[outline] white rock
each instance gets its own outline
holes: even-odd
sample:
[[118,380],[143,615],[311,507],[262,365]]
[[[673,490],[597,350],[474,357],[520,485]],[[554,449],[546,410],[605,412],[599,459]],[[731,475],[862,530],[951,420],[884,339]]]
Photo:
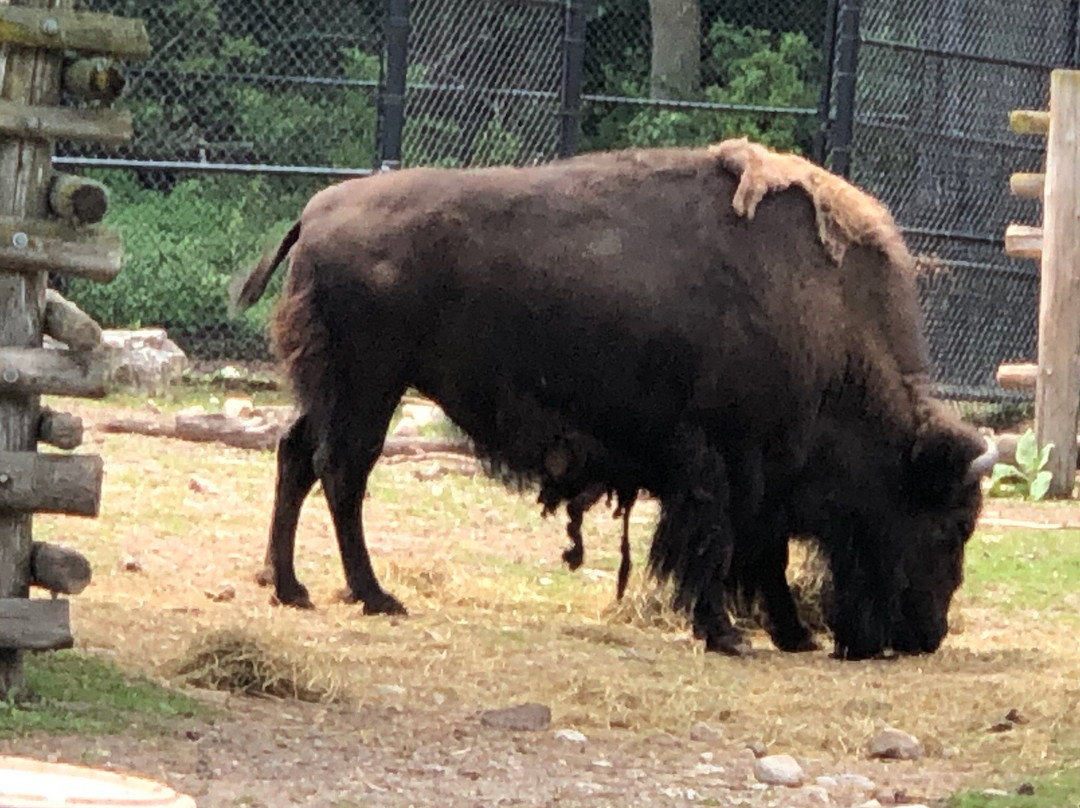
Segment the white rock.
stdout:
[[217,493],[217,488],[207,479],[194,475],[188,480],[188,489],[196,493],[205,493],[210,494]]
[[859,805],[858,808],[881,808],[881,803],[876,799],[871,799]]
[[605,787],[602,784],[588,781],[577,782],[576,787],[581,791],[588,794],[595,794],[603,791]]
[[840,785],[847,786],[851,786],[869,791],[873,790],[876,786],[875,782],[860,774],[851,774],[845,773],[837,776],[836,779]]
[[722,740],[723,734],[718,730],[703,722],[697,722],[690,729],[689,736],[691,740],[716,744]]
[[1002,797],[1009,796],[1009,792],[1001,789],[992,788],[988,788],[981,791],[982,795],[989,796]]
[[377,684],[374,690],[386,695],[396,695],[398,696],[405,695],[407,691],[403,686],[395,684]]
[[896,728],[887,727],[876,735],[869,743],[868,751],[869,757],[874,758],[905,760],[915,760],[921,758],[924,753],[923,745],[913,736]]
[[557,739],[569,742],[578,743],[585,743],[587,740],[586,736],[582,733],[576,730],[570,729],[560,729],[554,733],[554,737]]
[[830,776],[820,776],[815,779],[815,783],[819,786],[829,788],[838,786],[838,781],[834,778]]
[[253,410],[253,403],[251,399],[246,397],[227,397],[223,406],[223,411],[226,417],[231,418],[247,418],[251,417]]
[[796,760],[789,755],[769,755],[756,759],[754,767],[754,773],[757,780],[765,784],[795,787],[802,785],[805,779],[805,774]]
[[114,386],[148,392],[155,394],[165,392],[172,383],[179,381],[188,366],[187,357],[179,347],[169,339],[164,328],[148,328],[133,330],[104,330],[102,342],[109,380]]
[[823,787],[819,785],[815,785],[811,786],[806,786],[802,789],[804,793],[814,798],[815,800],[823,805],[829,805],[831,801],[828,791]]
[[725,767],[709,763],[701,763],[694,765],[693,774],[703,776],[723,774],[725,771]]
[[420,433],[419,428],[415,421],[408,417],[402,417],[395,426],[392,431],[392,436],[403,438],[418,437]]
[[591,761],[590,765],[593,769],[602,770],[607,770],[612,768],[613,764],[609,761],[605,759],[598,759]]

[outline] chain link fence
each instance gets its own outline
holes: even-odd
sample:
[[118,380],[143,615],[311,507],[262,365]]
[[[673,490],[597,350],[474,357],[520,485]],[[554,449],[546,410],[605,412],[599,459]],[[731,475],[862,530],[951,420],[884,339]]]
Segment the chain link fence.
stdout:
[[889,205],[914,251],[940,258],[944,270],[927,275],[921,288],[931,353],[939,384],[945,395],[968,400],[1006,401],[1027,395],[997,387],[994,372],[1003,361],[1032,361],[1037,353],[1038,263],[1005,256],[1003,237],[1007,222],[1040,223],[1040,203],[1011,196],[1007,185],[1011,172],[1042,170],[1045,140],[1011,134],[1007,115],[1013,108],[1046,108],[1050,69],[1075,64],[1076,0],[1043,0],[1025,5],[1003,0],[862,0],[850,177]]

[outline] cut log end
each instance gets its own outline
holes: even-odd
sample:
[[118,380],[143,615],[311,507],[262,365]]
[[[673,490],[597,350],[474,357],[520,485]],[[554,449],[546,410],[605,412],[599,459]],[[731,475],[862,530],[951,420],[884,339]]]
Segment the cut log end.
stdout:
[[65,65],[63,76],[63,89],[86,100],[110,103],[118,98],[122,93],[126,82],[119,66],[111,59],[101,58],[77,59]]
[[109,196],[107,188],[100,182],[69,174],[56,174],[50,187],[49,198],[50,207],[57,216],[75,224],[94,224],[103,220],[108,208]]
[[70,451],[81,445],[84,437],[84,428],[82,419],[77,416],[52,410],[45,406],[42,410],[38,428],[38,440],[61,449]]
[[92,569],[89,561],[77,551],[52,544],[34,541],[31,556],[31,585],[40,587],[54,593],[73,595],[81,593],[92,580]]
[[997,383],[1002,387],[1008,389],[1034,389],[1038,378],[1038,365],[1034,363],[1012,363],[999,366],[996,376]]
[[50,289],[47,293],[45,316],[43,327],[44,333],[65,344],[74,351],[89,351],[97,347],[102,342],[102,330],[99,324],[77,306],[66,299],[55,290]]

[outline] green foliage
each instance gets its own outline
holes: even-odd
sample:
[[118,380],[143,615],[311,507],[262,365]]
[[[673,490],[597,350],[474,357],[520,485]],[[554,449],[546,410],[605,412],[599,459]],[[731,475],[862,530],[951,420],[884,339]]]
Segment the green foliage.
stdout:
[[[817,103],[817,79],[820,57],[804,33],[779,32],[745,26],[738,27],[718,18],[709,30],[702,66],[703,100],[718,104],[812,108]],[[645,107],[631,110],[616,109],[602,120],[591,121],[592,132],[586,143],[591,149],[667,145],[702,145],[731,137],[746,136],[778,149],[802,151],[810,144],[811,122],[807,117],[793,114],[743,112],[701,109],[660,109]],[[607,81],[614,92],[631,97],[646,96],[647,77],[616,74],[609,69]]]
[[1033,430],[1029,428],[1021,437],[1016,446],[1016,465],[999,463],[994,466],[989,493],[993,496],[1014,495],[1033,501],[1039,501],[1045,497],[1052,479],[1052,473],[1045,469],[1054,444],[1049,443],[1040,448]]
[[996,531],[981,529],[968,545],[965,560],[964,600],[976,606],[1008,612],[1021,610],[1038,611],[1041,618],[1075,622],[1080,621],[1080,612],[1077,608],[1077,594],[1080,590],[1080,532],[1073,530],[1020,530]]
[[1057,808],[1080,805],[1080,769],[1073,768],[1031,779],[1024,791],[1031,793],[1019,794],[1010,794],[1006,796],[984,794],[979,791],[964,792],[953,796],[947,801],[947,808]]
[[164,688],[146,679],[127,676],[109,663],[68,651],[27,656],[25,666],[26,692],[0,702],[0,738],[11,738],[39,732],[86,735],[116,734],[134,728],[146,732],[167,730],[171,722],[179,718],[206,714],[208,710],[190,697]]

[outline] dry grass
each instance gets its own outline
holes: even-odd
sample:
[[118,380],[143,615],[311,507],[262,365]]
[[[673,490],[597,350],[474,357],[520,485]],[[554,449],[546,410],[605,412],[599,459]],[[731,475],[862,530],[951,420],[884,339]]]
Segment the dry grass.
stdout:
[[[731,741],[763,740],[774,751],[837,759],[856,755],[881,721],[919,735],[933,759],[953,759],[974,777],[1040,770],[1071,760],[1080,746],[1080,649],[1076,642],[1076,607],[1062,609],[1056,598],[1024,604],[1029,589],[1013,591],[1006,602],[992,563],[1019,549],[1008,534],[980,534],[972,541],[967,583],[955,608],[955,634],[931,657],[860,663],[840,663],[821,653],[789,655],[774,651],[762,633],[752,635],[757,655],[745,661],[706,655],[641,573],[655,506],[647,501],[635,509],[631,527],[635,566],[625,601],[614,603],[620,524],[598,508],[586,517],[586,562],[576,574],[565,570],[559,557],[566,540],[563,517],[542,520],[532,502],[478,476],[417,481],[408,463],[377,465],[365,514],[376,572],[410,609],[409,618],[362,617],[359,608],[333,602],[342,575],[325,502],[313,496],[301,517],[297,568],[319,608],[309,613],[271,607],[251,577],[261,563],[272,500],[273,455],[136,436],[91,434],[89,449],[106,457],[106,480],[100,519],[40,517],[37,535],[78,548],[94,561],[95,581],[73,604],[73,626],[80,648],[152,676],[173,675],[184,658],[205,685],[245,690],[244,676],[260,679],[254,689],[290,696],[401,706],[414,711],[471,710],[526,701],[545,702],[561,725],[684,733],[698,720],[720,725]],[[1012,707],[1030,720],[1008,732],[987,731]],[[203,593],[233,584],[236,600],[217,604]],[[195,494],[186,485],[193,474],[212,482],[214,493]],[[116,562],[127,553],[140,558],[143,572],[123,572]],[[1016,543],[1039,542],[1042,536],[1019,537]],[[92,419],[106,412],[100,408],[83,410]]]

